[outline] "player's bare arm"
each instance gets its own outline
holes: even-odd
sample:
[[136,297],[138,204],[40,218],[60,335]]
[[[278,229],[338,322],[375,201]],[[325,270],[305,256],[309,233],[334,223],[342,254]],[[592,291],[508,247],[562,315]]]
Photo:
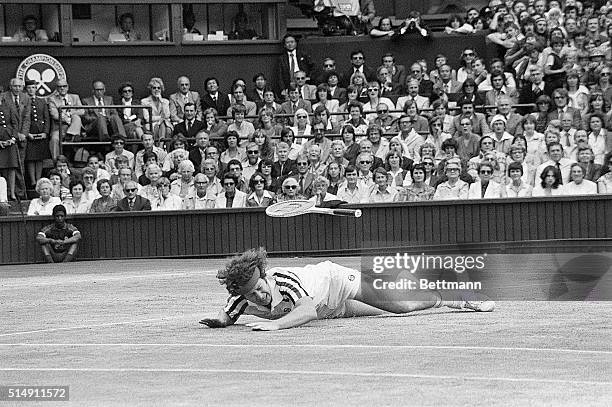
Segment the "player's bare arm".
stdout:
[[309,297],[304,297],[297,301],[293,310],[286,315],[276,320],[268,321],[258,321],[246,324],[254,330],[258,330],[267,331],[285,329],[296,327],[304,324],[318,318],[315,306],[313,300]]

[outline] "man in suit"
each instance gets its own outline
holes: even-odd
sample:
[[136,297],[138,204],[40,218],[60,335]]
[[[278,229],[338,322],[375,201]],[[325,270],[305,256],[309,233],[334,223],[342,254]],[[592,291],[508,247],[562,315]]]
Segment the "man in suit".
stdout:
[[[103,141],[109,141],[111,135],[119,135],[125,139],[127,138],[124,126],[123,121],[119,116],[116,109],[103,107],[114,104],[112,97],[105,95],[105,86],[103,82],[97,80],[92,83],[93,89],[93,95],[83,99],[84,105],[89,106],[95,106],[99,109],[87,109],[82,118],[83,125],[88,136]],[[111,131],[109,134],[109,127]]]
[[327,83],[329,76],[329,72],[336,72],[338,77],[339,83],[343,83],[342,76],[337,70],[336,63],[334,59],[330,57],[326,57],[323,61],[322,67],[316,75],[316,79],[313,84],[317,85],[323,83]]
[[506,96],[502,96],[497,99],[497,113],[505,118],[506,122],[505,131],[513,136],[517,133],[517,130],[523,120],[523,116],[512,111],[512,106],[510,98]]
[[283,179],[290,175],[291,173],[296,171],[297,167],[294,160],[289,159],[289,152],[290,146],[284,142],[280,142],[277,146],[277,161],[273,162],[272,169],[272,178],[279,178]]
[[[491,72],[491,83],[493,88],[485,93],[485,105],[490,106],[495,106],[499,97],[506,96],[510,98],[512,104],[516,104],[518,101],[518,94],[514,88],[511,88],[506,85],[506,78],[503,71],[499,70]],[[496,114],[496,109],[487,109],[489,116],[492,116]]]
[[143,109],[141,108],[133,108],[132,105],[138,105],[139,103],[134,98],[134,88],[132,82],[123,82],[119,87],[119,94],[121,98],[119,104],[125,106],[124,108],[119,110],[119,114],[123,124],[126,133],[129,139],[136,139],[143,140],[144,131],[142,125],[144,120]]
[[325,81],[329,87],[329,93],[331,94],[331,98],[338,100],[340,105],[346,103],[347,99],[347,90],[339,86],[339,82],[340,82],[338,74],[336,71],[330,71],[327,73],[327,77]]
[[306,81],[307,77],[305,71],[299,71],[295,73],[295,79],[298,86],[298,90],[301,98],[305,100],[311,101],[316,100],[316,91],[317,87],[313,85],[307,84]]
[[314,174],[310,172],[310,164],[306,156],[301,155],[297,158],[296,162],[296,166],[297,170],[289,177],[296,179],[298,183],[298,194],[300,194],[307,198],[312,197],[313,193],[313,182],[315,178]]
[[308,113],[312,113],[312,107],[310,101],[300,98],[298,87],[296,83],[293,82],[288,85],[288,94],[289,100],[281,104],[281,108],[278,114],[287,114],[292,116],[286,118],[286,126],[293,126],[294,122],[293,117],[297,110],[302,109],[306,110]]
[[117,205],[114,210],[117,211],[151,211],[151,204],[149,200],[137,194],[138,190],[138,184],[134,181],[128,181],[124,186],[125,197],[118,201]]
[[194,104],[196,109],[196,116],[198,120],[202,120],[202,111],[200,97],[199,93],[190,90],[190,82],[189,78],[185,76],[182,76],[177,79],[178,92],[172,94],[169,96],[171,120],[173,124],[177,124],[184,119],[184,106],[188,103]]
[[[540,96],[545,94],[544,91],[545,83],[543,80],[543,72],[541,67],[535,65],[530,68],[530,75],[529,79],[531,83],[529,86],[523,86],[519,94],[519,99],[518,104],[524,104],[535,103],[536,99]],[[520,113],[524,115],[529,113],[534,109],[527,107],[519,109]]]
[[553,109],[548,115],[548,121],[555,120],[561,120],[564,114],[570,114],[573,116],[573,120],[572,127],[578,129],[582,129],[582,123],[580,115],[580,111],[578,109],[567,106],[568,100],[568,90],[561,88],[559,88],[554,90],[552,94],[553,104]]
[[432,95],[433,91],[433,82],[423,77],[423,67],[417,61],[410,66],[410,73],[406,77],[405,83],[402,84],[407,91],[409,80],[416,79],[419,83],[419,87],[418,94],[428,98]]
[[391,76],[392,87],[397,89],[400,94],[403,90],[404,85],[406,81],[406,70],[404,65],[396,65],[395,62],[394,55],[391,53],[387,53],[382,56],[382,66],[388,69]]
[[350,83],[350,79],[353,74],[358,71],[362,73],[366,78],[368,82],[376,80],[376,74],[375,70],[365,64],[365,56],[362,50],[355,50],[351,52],[350,57],[351,67],[345,72],[343,80],[342,86],[346,88]]
[[254,89],[247,91],[247,99],[255,103],[258,111],[259,111],[264,104],[264,93],[267,87],[267,79],[263,73],[259,72],[253,76]]
[[202,111],[203,111],[209,108],[213,108],[217,111],[218,115],[222,116],[226,115],[227,111],[231,105],[228,95],[223,93],[219,92],[219,82],[217,78],[213,77],[210,77],[205,80],[205,85],[206,93],[204,93],[201,99]]
[[206,150],[209,145],[209,136],[206,132],[202,130],[196,134],[195,139],[196,145],[190,150],[188,158],[194,164],[195,172],[196,174],[201,172],[201,163],[206,157]]
[[289,83],[295,80],[295,76],[298,71],[304,71],[307,77],[311,74],[313,67],[310,57],[302,51],[297,49],[298,44],[294,36],[286,34],[283,39],[285,50],[278,60],[277,64],[279,72],[278,79],[279,92],[285,89],[289,86]]
[[464,98],[457,103],[461,108],[461,113],[454,117],[449,131],[452,136],[459,136],[462,128],[460,122],[462,118],[466,117],[470,119],[472,132],[480,136],[488,133],[491,131],[486,121],[486,118],[484,114],[474,112],[474,104],[470,99]]
[[[56,84],[56,91],[48,98],[50,115],[52,120],[52,128],[50,140],[50,146],[52,157],[55,161],[60,154],[60,126],[65,139],[72,139],[79,138],[81,134],[82,122],[81,116],[83,116],[85,112],[82,106],[80,97],[76,94],[69,93],[69,85],[65,79],[59,79]],[[70,109],[62,109],[60,114],[59,106],[70,106]]]
[[196,118],[196,107],[193,102],[188,102],[183,106],[184,114],[184,120],[174,126],[173,135],[181,134],[188,138],[194,138],[200,131],[204,129],[205,125],[202,121]]
[[457,81],[453,80],[451,75],[452,69],[447,63],[439,68],[439,74],[441,82],[440,85],[443,91],[448,95],[458,93],[461,91],[462,83]]
[[25,168],[25,158],[27,139],[29,132],[31,119],[30,115],[31,103],[30,97],[24,91],[24,83],[21,79],[15,78],[10,79],[10,90],[2,93],[1,97],[3,105],[7,105],[11,111],[13,111],[18,119],[16,130],[17,144],[20,162],[15,174],[16,178],[15,189],[15,193],[19,196],[25,198],[26,192],[26,188],[24,176],[22,172]]

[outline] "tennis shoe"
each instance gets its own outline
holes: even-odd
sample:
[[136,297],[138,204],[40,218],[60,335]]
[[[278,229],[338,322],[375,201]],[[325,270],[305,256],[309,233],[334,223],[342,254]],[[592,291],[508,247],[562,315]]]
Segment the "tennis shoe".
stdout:
[[464,301],[462,308],[476,311],[481,312],[490,312],[494,311],[495,307],[495,302],[491,300],[486,300],[482,301]]

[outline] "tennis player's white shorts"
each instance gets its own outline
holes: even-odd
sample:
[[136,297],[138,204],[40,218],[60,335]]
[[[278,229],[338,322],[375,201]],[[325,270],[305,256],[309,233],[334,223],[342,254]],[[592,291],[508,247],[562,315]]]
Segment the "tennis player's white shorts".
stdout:
[[329,276],[327,284],[328,290],[321,290],[321,299],[315,298],[318,318],[339,318],[344,316],[346,309],[346,301],[354,299],[360,288],[361,280],[361,274],[359,271],[345,267],[329,261],[327,261],[311,266],[317,268],[319,273]]

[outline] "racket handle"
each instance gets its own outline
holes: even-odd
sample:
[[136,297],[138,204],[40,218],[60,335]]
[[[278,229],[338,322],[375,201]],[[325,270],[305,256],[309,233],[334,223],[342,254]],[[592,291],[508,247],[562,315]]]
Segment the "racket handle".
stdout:
[[333,215],[341,216],[345,216],[358,218],[362,216],[362,211],[359,209],[355,210],[351,209],[333,209]]

